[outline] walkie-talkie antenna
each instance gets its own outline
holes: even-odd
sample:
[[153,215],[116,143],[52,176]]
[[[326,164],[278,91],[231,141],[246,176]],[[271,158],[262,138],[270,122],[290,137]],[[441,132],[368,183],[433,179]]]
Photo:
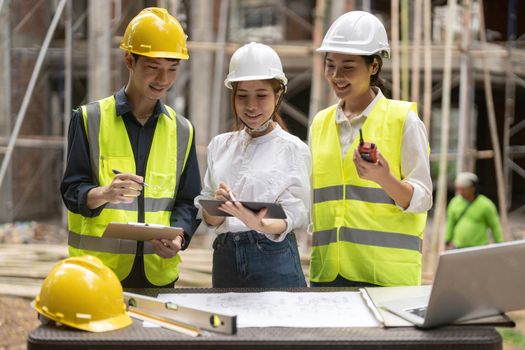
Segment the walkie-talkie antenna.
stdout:
[[362,129],[360,128],[359,130],[360,142],[359,142],[361,146],[364,142],[362,133]]

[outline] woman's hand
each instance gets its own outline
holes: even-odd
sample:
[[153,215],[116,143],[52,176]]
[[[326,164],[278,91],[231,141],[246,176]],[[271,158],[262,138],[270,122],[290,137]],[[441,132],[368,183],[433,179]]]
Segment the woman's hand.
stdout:
[[[232,200],[231,195],[231,189],[228,185],[223,182],[220,182],[219,187],[214,192],[214,200]],[[213,226],[219,226],[224,222],[225,218],[222,216],[217,216],[211,215],[203,208],[203,218],[208,225]]]
[[357,148],[354,151],[353,160],[360,178],[372,181],[380,185],[389,197],[394,200],[395,203],[404,209],[408,209],[413,193],[414,189],[409,183],[399,180],[390,173],[389,165],[387,161],[378,150],[377,155],[378,159],[376,163],[371,163],[362,159]]
[[378,150],[377,153],[377,157],[378,159],[376,163],[372,163],[367,161],[363,159],[359,153],[357,147],[354,152],[353,160],[360,178],[378,183],[379,185],[390,176],[390,172],[389,165],[387,161]]
[[255,213],[245,207],[239,202],[233,202],[228,200],[227,202],[219,206],[219,209],[235,217],[242,221],[246,226],[255,231],[264,232],[265,226],[263,220],[268,210],[267,208],[262,208],[259,212]]
[[224,200],[235,201],[235,200],[232,196],[232,192],[230,187],[226,184],[224,182],[220,182],[219,187],[214,193],[214,199],[219,200]]

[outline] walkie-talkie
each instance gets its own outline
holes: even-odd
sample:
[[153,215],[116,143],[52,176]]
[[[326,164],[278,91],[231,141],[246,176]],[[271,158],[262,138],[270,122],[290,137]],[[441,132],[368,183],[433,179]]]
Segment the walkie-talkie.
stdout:
[[361,158],[368,162],[375,163],[377,162],[377,148],[375,144],[374,143],[364,142],[363,138],[362,131],[363,130],[359,129],[360,140],[359,144],[358,151],[361,156]]

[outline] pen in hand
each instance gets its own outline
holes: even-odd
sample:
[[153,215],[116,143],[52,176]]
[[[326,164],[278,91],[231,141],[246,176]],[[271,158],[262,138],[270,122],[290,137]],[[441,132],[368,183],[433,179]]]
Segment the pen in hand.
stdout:
[[231,201],[237,201],[235,197],[236,196],[234,196],[232,191],[229,191],[228,193]]
[[[122,174],[122,172],[115,169],[112,169],[112,171],[115,175]],[[142,182],[141,185],[145,187],[149,187],[147,186],[149,185],[144,182]]]

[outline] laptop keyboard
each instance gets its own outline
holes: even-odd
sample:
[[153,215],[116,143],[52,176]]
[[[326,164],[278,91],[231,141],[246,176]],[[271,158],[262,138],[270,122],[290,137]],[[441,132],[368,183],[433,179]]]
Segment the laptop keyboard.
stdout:
[[410,309],[406,309],[407,312],[414,314],[424,319],[426,314],[427,308],[427,306],[423,306],[419,307]]

